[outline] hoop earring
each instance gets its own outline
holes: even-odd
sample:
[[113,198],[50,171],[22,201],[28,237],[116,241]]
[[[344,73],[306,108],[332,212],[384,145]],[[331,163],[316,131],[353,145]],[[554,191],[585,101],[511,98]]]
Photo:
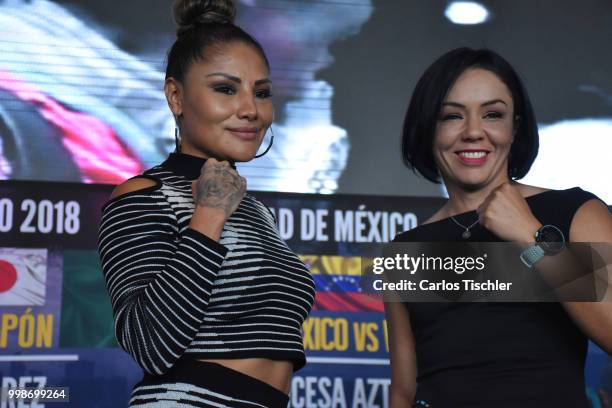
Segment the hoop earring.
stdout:
[[274,138],[274,134],[271,124],[269,128],[271,132],[271,137],[269,145],[267,147],[263,153],[259,154],[254,156],[254,158],[258,158],[263,156],[269,151],[273,144]]
[[180,153],[181,138],[179,124],[179,120],[180,116],[174,116],[175,120],[175,151],[176,153]]
[[180,153],[180,137],[179,130],[178,126],[175,126],[175,151],[176,153]]

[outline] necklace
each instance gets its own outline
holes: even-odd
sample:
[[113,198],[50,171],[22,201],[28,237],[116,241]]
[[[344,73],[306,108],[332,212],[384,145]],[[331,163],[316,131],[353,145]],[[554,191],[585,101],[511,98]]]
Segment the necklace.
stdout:
[[476,225],[479,221],[478,219],[473,223],[469,226],[466,226],[458,222],[454,217],[454,216],[449,217],[459,226],[464,229],[463,233],[461,235],[463,239],[468,239],[472,236],[471,235],[470,229]]

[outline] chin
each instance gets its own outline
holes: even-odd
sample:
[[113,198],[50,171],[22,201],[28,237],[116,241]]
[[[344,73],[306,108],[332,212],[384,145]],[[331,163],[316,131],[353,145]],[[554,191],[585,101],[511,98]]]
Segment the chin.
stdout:
[[476,191],[480,190],[486,186],[486,183],[461,182],[457,183],[463,190],[468,191]]
[[491,180],[489,178],[480,176],[481,177],[454,177],[453,182],[457,184],[461,188],[467,191],[477,191],[487,186]]
[[231,160],[237,162],[247,162],[252,160],[256,154],[256,152],[254,151],[249,151],[245,152],[236,152],[233,154],[228,155],[229,160]]

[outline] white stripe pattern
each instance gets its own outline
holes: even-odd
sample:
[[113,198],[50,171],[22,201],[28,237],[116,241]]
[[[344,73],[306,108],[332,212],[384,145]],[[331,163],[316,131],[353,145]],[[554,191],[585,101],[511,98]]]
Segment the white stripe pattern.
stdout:
[[179,357],[187,355],[195,359],[264,357],[293,361],[298,369],[305,363],[301,327],[314,302],[314,282],[307,268],[280,238],[272,215],[264,205],[248,194],[226,223],[219,243],[188,227],[194,207],[190,180],[159,165],[143,175],[157,180],[157,187],[126,194],[109,201],[103,210],[99,241],[100,260],[114,311],[116,336],[121,347],[129,353],[147,373],[161,375],[168,371]]

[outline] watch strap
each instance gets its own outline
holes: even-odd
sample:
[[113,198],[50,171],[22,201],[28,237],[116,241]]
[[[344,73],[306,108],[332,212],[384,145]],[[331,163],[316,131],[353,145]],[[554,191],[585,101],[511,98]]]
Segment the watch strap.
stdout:
[[545,256],[545,252],[540,246],[536,245],[532,245],[527,248],[521,253],[520,258],[523,263],[530,268],[541,259]]

